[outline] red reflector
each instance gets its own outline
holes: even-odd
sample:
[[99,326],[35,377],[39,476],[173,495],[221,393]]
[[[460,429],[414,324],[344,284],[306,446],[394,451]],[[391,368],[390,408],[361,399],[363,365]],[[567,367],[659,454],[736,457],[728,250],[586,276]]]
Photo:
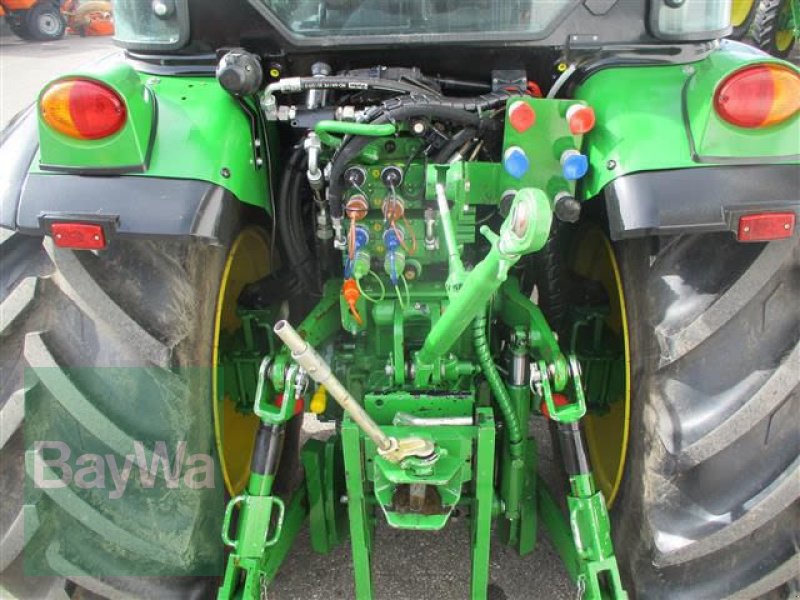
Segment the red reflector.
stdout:
[[515,101],[509,109],[509,121],[511,125],[517,132],[522,133],[524,132],[534,125],[536,117],[534,110],[530,105],[523,101]]
[[87,223],[53,223],[51,226],[51,233],[56,246],[74,249],[101,249],[105,248],[106,242],[103,228],[99,225]]
[[742,216],[739,220],[737,239],[744,242],[752,241],[754,242],[775,240],[787,238],[793,234],[796,217],[794,212],[779,212],[774,213],[767,213],[753,214]]

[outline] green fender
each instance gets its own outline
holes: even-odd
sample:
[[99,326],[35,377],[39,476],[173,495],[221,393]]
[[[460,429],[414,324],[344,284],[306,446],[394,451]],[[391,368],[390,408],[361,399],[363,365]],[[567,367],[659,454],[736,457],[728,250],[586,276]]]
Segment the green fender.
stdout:
[[205,181],[226,189],[242,202],[270,210],[267,155],[255,141],[253,123],[247,112],[238,101],[223,90],[213,76],[161,76],[138,72],[121,57],[114,56],[64,76],[94,79],[112,88],[125,100],[129,120],[121,131],[103,140],[76,140],[54,131],[39,118],[40,149],[31,166],[32,173],[122,174],[135,176]]
[[713,110],[713,96],[717,85],[730,73],[748,64],[759,63],[779,63],[796,70],[795,66],[769,56],[760,51],[736,42],[723,41],[720,47],[698,62],[678,65],[608,67],[591,75],[576,88],[575,97],[594,107],[597,120],[595,128],[584,137],[584,148],[590,162],[590,170],[583,182],[582,200],[594,198],[612,181],[622,176],[638,172],[693,168],[714,165],[739,165],[800,163],[800,115],[796,114],[784,123],[764,129],[741,129],[722,121]]

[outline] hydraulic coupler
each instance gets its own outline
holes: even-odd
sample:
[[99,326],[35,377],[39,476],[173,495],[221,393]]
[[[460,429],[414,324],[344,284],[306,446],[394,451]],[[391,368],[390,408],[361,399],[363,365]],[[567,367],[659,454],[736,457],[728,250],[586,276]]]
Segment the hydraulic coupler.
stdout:
[[578,574],[577,583],[581,597],[593,600],[608,598],[616,600],[625,600],[628,596],[622,585],[611,536],[610,521],[603,494],[596,488],[585,447],[580,421],[587,411],[581,382],[579,364],[575,356],[569,356],[569,379],[571,383],[571,401],[557,402],[551,390],[546,362],[542,361],[531,367],[531,389],[544,400],[543,413],[557,425],[559,445],[570,484],[570,492],[567,497],[570,526],[578,562]]

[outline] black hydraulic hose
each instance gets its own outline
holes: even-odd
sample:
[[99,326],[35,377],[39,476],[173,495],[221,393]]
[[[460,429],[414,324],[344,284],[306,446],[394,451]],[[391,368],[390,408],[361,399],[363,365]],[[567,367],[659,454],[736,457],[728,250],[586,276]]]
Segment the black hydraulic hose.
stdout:
[[467,127],[456,133],[441,149],[434,158],[434,163],[443,164],[447,162],[461,147],[475,136],[477,130],[472,127]]
[[282,179],[276,205],[276,217],[282,246],[290,271],[297,274],[301,284],[305,287],[313,278],[312,270],[314,262],[313,255],[306,242],[306,234],[302,218],[302,208],[299,200],[305,175],[306,154],[302,146],[297,146],[291,156]]
[[506,424],[511,456],[516,459],[522,457],[522,433],[520,423],[511,401],[510,395],[498,371],[490,352],[486,331],[487,321],[485,314],[481,314],[473,321],[473,335],[474,347],[480,366],[493,394],[495,400],[502,414]]
[[311,90],[320,90],[360,91],[368,89],[408,94],[422,92],[431,93],[429,88],[389,79],[371,78],[356,78],[345,76],[328,76],[324,77],[295,77],[282,79],[267,88],[268,93],[281,92],[287,94],[298,93]]
[[[369,117],[369,122],[376,124],[404,121],[414,117],[430,118],[457,123],[464,126],[480,127],[481,115],[477,111],[490,109],[506,101],[510,94],[505,93],[496,93],[474,98],[457,99],[418,94],[385,103],[381,108]],[[355,136],[345,140],[337,152],[332,162],[328,195],[331,217],[342,218],[344,186],[343,176],[348,164],[374,139],[362,136]]]

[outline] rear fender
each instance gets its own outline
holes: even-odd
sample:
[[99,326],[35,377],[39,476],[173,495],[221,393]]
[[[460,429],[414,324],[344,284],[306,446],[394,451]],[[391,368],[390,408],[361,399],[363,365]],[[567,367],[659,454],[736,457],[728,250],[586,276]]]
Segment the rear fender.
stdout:
[[574,96],[595,108],[597,126],[583,138],[591,168],[582,183],[581,197],[585,200],[595,197],[617,178],[643,172],[693,168],[714,165],[790,164],[800,162],[800,116],[796,115],[780,125],[761,130],[743,130],[721,122],[713,110],[713,93],[719,82],[736,69],[755,63],[779,63],[795,67],[739,43],[724,40],[718,48],[699,62],[678,65],[609,67],[588,76],[576,89]]
[[[85,77],[104,83],[117,91],[124,100],[131,115],[127,129],[104,140],[75,140],[54,132],[39,118],[40,152],[34,157],[30,173],[40,175],[74,173],[84,175],[127,175],[167,179],[197,180],[223,188],[241,202],[270,210],[266,154],[266,143],[262,143],[263,129],[255,117],[257,113],[252,106],[243,104],[223,90],[213,76],[156,76],[135,71],[119,54],[72,73],[66,77]],[[86,178],[87,194],[92,195],[91,178]]]

